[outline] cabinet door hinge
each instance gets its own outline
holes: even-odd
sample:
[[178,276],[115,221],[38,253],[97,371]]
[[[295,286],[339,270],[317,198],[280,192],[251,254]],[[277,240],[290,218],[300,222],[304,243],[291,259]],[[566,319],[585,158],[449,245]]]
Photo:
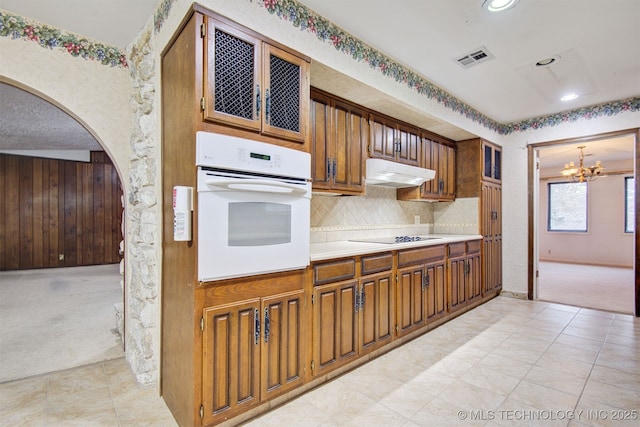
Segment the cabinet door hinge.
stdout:
[[399,329],[398,325],[395,325],[395,334],[397,335],[399,331]]
[[206,97],[202,97],[200,102],[200,106],[202,111],[205,111],[206,107]]
[[315,295],[313,295],[311,296],[312,304],[313,305],[315,305]]
[[371,144],[367,144],[367,152],[370,153],[371,152],[370,145]]
[[396,284],[399,280],[399,278],[397,274],[396,273],[395,278]]
[[203,405],[200,405],[199,414],[201,419],[205,418],[204,417],[204,409]]
[[201,37],[202,38],[206,37],[206,24],[204,23],[202,23],[200,27],[200,31]]
[[311,362],[311,369],[313,373],[315,370],[315,362],[313,359]]
[[200,327],[201,331],[204,331],[204,319],[205,318],[201,317],[200,322]]

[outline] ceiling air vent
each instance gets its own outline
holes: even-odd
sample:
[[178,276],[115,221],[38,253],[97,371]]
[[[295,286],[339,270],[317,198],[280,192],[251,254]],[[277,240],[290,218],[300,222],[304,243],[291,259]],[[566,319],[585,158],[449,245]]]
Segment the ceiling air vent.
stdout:
[[457,58],[456,57],[456,62],[465,69],[471,66],[490,59],[495,57],[484,47],[480,47],[468,53]]

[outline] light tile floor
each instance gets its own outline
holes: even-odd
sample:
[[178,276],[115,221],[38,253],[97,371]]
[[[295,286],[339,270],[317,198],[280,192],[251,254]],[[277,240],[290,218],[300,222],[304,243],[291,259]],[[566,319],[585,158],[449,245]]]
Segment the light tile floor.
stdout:
[[[640,319],[631,316],[537,301],[527,301],[498,297],[428,333],[246,424],[251,427],[292,426],[404,426],[556,426],[638,426],[640,421]],[[155,388],[137,385],[124,358],[61,372],[0,384],[0,426],[175,426],[174,421]]]

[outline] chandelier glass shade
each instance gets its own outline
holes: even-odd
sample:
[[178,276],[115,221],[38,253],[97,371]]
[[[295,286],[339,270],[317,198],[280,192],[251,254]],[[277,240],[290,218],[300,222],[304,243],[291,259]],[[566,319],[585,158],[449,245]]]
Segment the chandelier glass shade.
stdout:
[[580,153],[579,158],[579,165],[576,167],[573,161],[565,165],[561,172],[563,176],[570,178],[574,181],[579,182],[592,181],[602,174],[605,169],[600,160],[596,161],[595,165],[588,167],[584,167],[584,155],[583,150],[586,146],[579,146]]

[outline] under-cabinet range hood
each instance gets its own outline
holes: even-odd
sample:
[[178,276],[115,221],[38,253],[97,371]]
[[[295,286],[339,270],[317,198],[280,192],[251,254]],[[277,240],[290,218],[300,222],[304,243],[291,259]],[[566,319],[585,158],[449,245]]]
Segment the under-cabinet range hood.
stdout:
[[374,185],[398,188],[419,186],[423,183],[434,178],[435,174],[434,170],[427,169],[386,160],[380,159],[370,159],[366,159],[366,178],[365,183],[368,185]]

